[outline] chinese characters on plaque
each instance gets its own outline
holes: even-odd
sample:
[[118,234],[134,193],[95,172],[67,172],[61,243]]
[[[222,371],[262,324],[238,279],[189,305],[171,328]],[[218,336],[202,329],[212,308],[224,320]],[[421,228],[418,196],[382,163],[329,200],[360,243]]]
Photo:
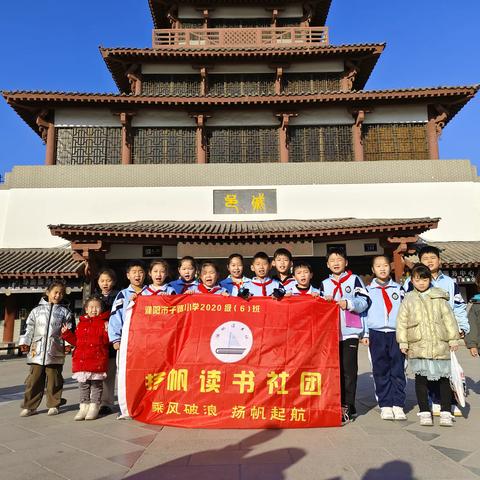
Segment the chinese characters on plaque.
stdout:
[[213,190],[213,214],[231,214],[235,215],[248,214],[271,214],[277,213],[277,193],[275,189],[247,189],[243,190]]

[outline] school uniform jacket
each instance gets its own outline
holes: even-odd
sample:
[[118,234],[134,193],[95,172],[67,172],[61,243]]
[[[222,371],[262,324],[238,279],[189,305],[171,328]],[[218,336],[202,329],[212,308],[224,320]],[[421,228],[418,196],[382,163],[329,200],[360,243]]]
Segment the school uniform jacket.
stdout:
[[310,295],[310,296],[314,293],[320,293],[319,289],[317,289],[310,285],[311,286],[307,289],[303,289],[299,288],[297,284],[295,282],[293,285],[289,284],[291,285],[289,290],[287,292],[291,292],[292,296],[301,296]]
[[273,279],[278,281],[284,288],[286,292],[289,292],[296,283],[296,281],[294,277],[293,276],[289,276],[287,277],[282,281],[279,276],[274,276]]
[[130,302],[130,300],[133,294],[137,293],[133,286],[131,285],[118,293],[112,306],[109,322],[108,329],[109,340],[113,343],[121,340],[123,325],[125,320],[126,310]]
[[[449,296],[448,300],[453,312],[458,325],[459,330],[463,330],[467,334],[470,330],[470,326],[468,321],[466,304],[460,292],[458,285],[454,279],[444,274],[443,272],[439,271],[436,279],[432,278],[431,285],[433,287],[440,288],[446,291]],[[411,292],[414,288],[409,277],[407,278],[403,286],[405,292]]]
[[403,300],[405,293],[402,286],[390,279],[385,284],[381,284],[377,279],[373,279],[372,283],[366,288],[371,300],[369,308],[362,314],[365,318],[366,322],[366,331],[371,330],[386,332],[393,332],[396,328],[396,321],[401,302]]
[[[370,303],[370,298],[361,278],[349,271],[341,274],[337,282],[332,275],[322,281],[320,287],[320,292],[322,296],[332,296],[335,301],[342,300],[347,300],[347,309],[351,312],[359,314],[363,313],[368,307]],[[361,338],[368,335],[368,331],[366,331],[364,318],[360,316],[361,327],[351,327],[346,325],[346,315],[344,310],[340,309],[340,324],[341,330],[340,335],[342,340],[350,338]]]
[[271,296],[275,288],[283,289],[283,286],[276,280],[272,278],[268,277],[262,279],[255,277],[248,280],[243,286],[243,288],[247,288],[251,296]]
[[185,282],[185,280],[181,278],[178,279],[173,281],[168,284],[175,292],[177,294],[182,294],[186,292],[190,287],[193,287],[198,285],[198,281],[197,280],[193,280],[190,282]]

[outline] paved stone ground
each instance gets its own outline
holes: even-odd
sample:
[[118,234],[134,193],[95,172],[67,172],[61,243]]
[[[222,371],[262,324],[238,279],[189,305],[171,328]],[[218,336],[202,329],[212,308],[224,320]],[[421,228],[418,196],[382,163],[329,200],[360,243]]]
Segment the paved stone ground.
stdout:
[[453,428],[419,427],[417,420],[412,380],[408,386],[408,421],[395,423],[380,420],[374,397],[366,349],[361,349],[358,403],[360,416],[355,422],[342,428],[283,430],[192,430],[144,425],[133,421],[119,421],[112,415],[90,422],[73,422],[78,400],[77,385],[70,378],[70,363],[64,370],[66,381],[64,396],[69,402],[57,417],[47,417],[45,408],[36,416],[25,418],[18,417],[24,379],[27,371],[24,359],[0,360],[0,478],[9,480],[38,478],[42,480],[75,479],[83,480],[124,478],[134,480],[161,479],[176,480],[279,480],[422,479],[480,479],[480,444],[479,440],[480,418],[480,364],[463,349],[458,356],[467,373],[470,392],[464,418],[458,420]]

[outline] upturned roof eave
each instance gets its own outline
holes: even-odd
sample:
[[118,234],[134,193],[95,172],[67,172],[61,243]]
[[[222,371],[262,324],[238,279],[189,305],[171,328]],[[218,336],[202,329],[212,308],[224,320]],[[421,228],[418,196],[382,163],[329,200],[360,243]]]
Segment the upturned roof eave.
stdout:
[[163,59],[171,61],[172,57],[176,59],[201,59],[206,60],[224,58],[257,58],[271,57],[281,59],[288,57],[320,57],[352,59],[360,59],[362,64],[354,85],[357,90],[364,87],[386,45],[385,43],[371,43],[369,44],[354,44],[333,46],[331,45],[325,46],[281,48],[276,47],[263,49],[255,48],[250,49],[246,48],[196,49],[161,49],[129,48],[113,48],[99,47],[100,52],[119,90],[124,93],[129,93],[129,83],[126,75],[129,65],[155,61]]
[[451,100],[451,108],[446,123],[450,121],[458,112],[478,91],[480,85],[454,87],[437,87],[408,89],[337,92],[325,92],[313,94],[291,95],[274,95],[243,97],[215,97],[211,96],[199,97],[170,97],[148,96],[107,93],[53,92],[7,91],[2,92],[4,98],[22,119],[38,134],[40,133],[36,122],[36,116],[40,110],[75,105],[102,108],[106,105],[116,110],[154,107],[163,106],[193,110],[223,107],[268,106],[273,108],[287,105],[294,109],[307,105],[334,103],[349,104],[357,108],[374,104],[409,103],[436,103],[440,101],[445,105]]

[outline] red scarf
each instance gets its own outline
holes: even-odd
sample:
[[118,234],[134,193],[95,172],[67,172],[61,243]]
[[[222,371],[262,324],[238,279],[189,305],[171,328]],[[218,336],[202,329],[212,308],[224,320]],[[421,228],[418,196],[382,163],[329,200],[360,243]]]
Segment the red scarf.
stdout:
[[267,296],[267,292],[266,287],[272,283],[273,281],[273,279],[269,279],[268,281],[262,283],[254,282],[252,279],[252,282],[253,284],[262,288],[262,296]]
[[392,303],[389,297],[387,290],[388,286],[382,286],[378,285],[381,290],[383,298],[387,313],[387,315],[388,317],[392,309]]
[[161,287],[157,290],[154,290],[149,287],[148,286],[146,290],[148,290],[151,294],[152,295],[159,295],[160,293],[164,293],[165,291],[166,290],[162,290]]
[[346,282],[350,277],[353,273],[351,271],[347,271],[345,276],[341,278],[337,281],[332,278],[331,279],[331,280],[335,286],[332,297],[335,299],[337,292],[341,293],[340,294],[340,298],[343,297],[342,283]]
[[280,282],[283,286],[287,286],[291,283],[295,281],[296,280],[292,277],[288,277],[286,278],[282,281]]
[[193,281],[189,283],[185,282],[184,282],[181,292],[181,294],[185,293],[190,287],[194,285]]
[[202,283],[201,282],[198,286],[198,289],[200,293],[207,294],[214,294],[222,288],[219,286],[215,286],[210,289],[210,290]]

